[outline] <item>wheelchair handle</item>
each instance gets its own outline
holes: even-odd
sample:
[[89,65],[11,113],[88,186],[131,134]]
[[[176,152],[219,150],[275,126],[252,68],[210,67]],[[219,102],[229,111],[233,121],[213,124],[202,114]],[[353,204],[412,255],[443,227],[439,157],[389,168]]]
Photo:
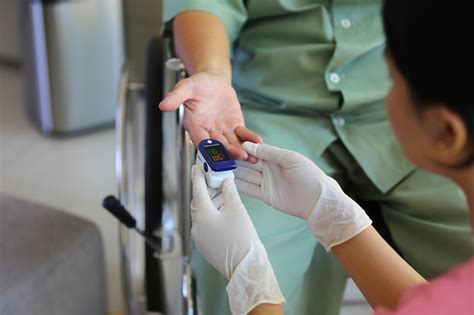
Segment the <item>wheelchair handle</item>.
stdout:
[[103,199],[102,206],[107,210],[114,216],[123,224],[129,228],[135,228],[136,226],[136,221],[127,210],[123,207],[118,199],[111,195],[109,195]]

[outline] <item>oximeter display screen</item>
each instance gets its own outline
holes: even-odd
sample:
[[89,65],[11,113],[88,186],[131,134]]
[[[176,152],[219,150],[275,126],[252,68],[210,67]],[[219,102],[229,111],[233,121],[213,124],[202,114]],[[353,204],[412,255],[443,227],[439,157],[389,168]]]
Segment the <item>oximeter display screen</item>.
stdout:
[[229,158],[224,150],[224,148],[219,144],[215,144],[217,145],[213,145],[205,146],[204,148],[211,158],[213,162],[218,162],[225,161],[229,160]]

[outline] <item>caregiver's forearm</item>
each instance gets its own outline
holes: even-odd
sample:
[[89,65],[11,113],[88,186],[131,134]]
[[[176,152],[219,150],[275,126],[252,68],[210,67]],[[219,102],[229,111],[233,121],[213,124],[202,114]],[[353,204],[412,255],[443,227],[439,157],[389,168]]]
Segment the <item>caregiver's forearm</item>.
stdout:
[[332,250],[348,272],[368,301],[373,307],[381,305],[393,309],[398,303],[401,297],[406,290],[412,287],[426,282],[426,280],[420,275],[391,248],[372,226],[348,241],[339,245],[333,247]]
[[249,315],[283,315],[284,313],[284,305],[282,304],[261,304],[257,306],[253,309],[253,310],[249,312]]

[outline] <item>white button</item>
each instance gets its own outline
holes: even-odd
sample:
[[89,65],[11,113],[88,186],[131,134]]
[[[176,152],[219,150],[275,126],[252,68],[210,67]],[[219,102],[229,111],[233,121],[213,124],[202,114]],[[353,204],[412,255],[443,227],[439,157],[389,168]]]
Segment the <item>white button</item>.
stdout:
[[342,19],[340,22],[342,27],[346,29],[350,28],[352,25],[351,20],[347,19]]
[[212,144],[212,140],[207,140],[207,143]]
[[339,75],[336,73],[331,73],[329,77],[330,81],[331,81],[335,84],[338,84],[339,83],[341,79]]
[[337,126],[341,126],[345,125],[345,119],[341,116],[334,116],[333,119],[333,123]]

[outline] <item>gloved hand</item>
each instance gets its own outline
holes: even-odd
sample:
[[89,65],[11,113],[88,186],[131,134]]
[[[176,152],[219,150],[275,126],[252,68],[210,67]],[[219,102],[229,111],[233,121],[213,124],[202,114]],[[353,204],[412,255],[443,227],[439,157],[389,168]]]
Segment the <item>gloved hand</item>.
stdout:
[[242,203],[238,192],[233,180],[227,178],[222,185],[222,193],[211,200],[202,170],[195,165],[192,170],[193,190],[193,199],[191,205],[192,227],[191,232],[196,248],[209,263],[222,274],[230,280],[227,286],[227,290],[232,314],[246,314],[256,306],[263,303],[280,304],[285,302],[265,249],[258,236],[246,209]]
[[360,206],[344,193],[336,181],[327,175],[310,160],[299,153],[264,144],[257,144],[249,142],[243,142],[243,149],[260,160],[255,164],[239,161],[237,170],[235,172],[235,181],[239,191],[258,199],[283,212],[306,220],[313,233],[316,237],[327,250],[350,239],[368,227],[372,222]]

